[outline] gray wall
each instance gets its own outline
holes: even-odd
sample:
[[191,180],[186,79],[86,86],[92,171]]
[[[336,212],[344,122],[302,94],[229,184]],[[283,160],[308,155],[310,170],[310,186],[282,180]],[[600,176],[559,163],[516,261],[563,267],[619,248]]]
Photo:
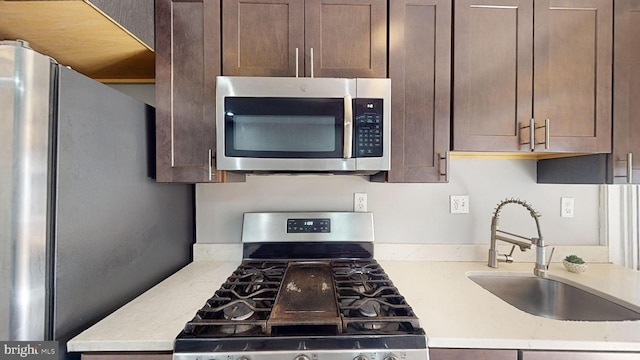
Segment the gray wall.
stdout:
[[[488,244],[491,215],[498,202],[507,197],[518,197],[531,203],[542,213],[541,224],[545,240],[552,245],[599,245],[599,187],[595,185],[559,185],[535,184],[536,168],[534,160],[522,160],[453,158],[450,165],[450,184],[401,184],[371,183],[360,176],[248,176],[246,183],[224,184],[200,184],[196,186],[197,243],[232,243],[240,241],[242,213],[252,211],[299,211],[312,210],[353,211],[353,192],[366,192],[368,196],[368,209],[374,213],[377,242],[388,243]],[[536,235],[534,221],[526,210],[516,205],[508,205],[501,213],[500,228],[527,236]],[[470,214],[449,214],[449,195],[470,195]],[[575,201],[575,218],[560,218],[560,197],[573,197]]]

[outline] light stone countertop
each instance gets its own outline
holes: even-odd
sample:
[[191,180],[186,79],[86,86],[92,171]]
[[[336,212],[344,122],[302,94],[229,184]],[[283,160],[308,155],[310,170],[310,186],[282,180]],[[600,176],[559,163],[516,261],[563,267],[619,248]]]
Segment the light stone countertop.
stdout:
[[239,261],[197,261],[189,264],[171,276],[114,312],[67,343],[68,351],[75,352],[114,351],[172,351],[175,339],[186,323],[193,318],[196,313],[214,293],[240,263]]
[[[499,269],[491,269],[483,262],[424,262],[380,261],[386,272],[416,313],[427,335],[429,348],[494,348],[517,349],[585,350],[640,351],[640,321],[594,322],[566,321],[550,319],[531,315],[508,304],[467,278],[470,273],[506,273],[533,274],[533,263],[499,264]],[[559,263],[552,263],[548,273],[550,278],[561,278],[602,292],[640,307],[640,272],[610,264],[590,264],[586,272],[579,274],[570,273]]]
[[[419,317],[427,335],[429,347],[532,349],[640,351],[640,321],[602,322],[583,322],[552,320],[528,314],[504,302],[467,278],[469,272],[519,272],[532,273],[533,263],[500,264],[500,269],[489,269],[484,262],[438,262],[378,260],[387,273]],[[186,323],[241,262],[195,261],[76,337],[68,343],[69,351],[85,352],[96,351],[172,351],[174,339]],[[568,273],[559,263],[552,263],[549,275],[567,279],[619,298],[640,307],[640,272],[609,264],[590,264],[587,272],[580,274]]]

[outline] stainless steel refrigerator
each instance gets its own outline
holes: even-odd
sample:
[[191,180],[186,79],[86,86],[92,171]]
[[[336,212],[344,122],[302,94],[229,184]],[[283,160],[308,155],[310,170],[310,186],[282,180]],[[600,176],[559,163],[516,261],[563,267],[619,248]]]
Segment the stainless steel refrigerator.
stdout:
[[154,108],[112,88],[88,78],[29,48],[23,42],[1,41],[0,46],[0,340],[33,341],[57,340],[64,349],[66,341],[191,261],[191,249],[194,239],[194,185],[157,184],[150,176],[154,174]]

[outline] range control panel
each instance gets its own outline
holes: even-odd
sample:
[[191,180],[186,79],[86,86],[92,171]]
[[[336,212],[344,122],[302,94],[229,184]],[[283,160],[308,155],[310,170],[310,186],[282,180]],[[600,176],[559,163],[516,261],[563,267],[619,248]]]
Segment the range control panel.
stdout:
[[354,140],[354,151],[355,157],[379,157],[383,155],[383,99],[373,99],[359,98],[354,100],[355,123]]
[[287,219],[287,233],[331,233],[331,222],[329,218],[301,218],[299,219]]

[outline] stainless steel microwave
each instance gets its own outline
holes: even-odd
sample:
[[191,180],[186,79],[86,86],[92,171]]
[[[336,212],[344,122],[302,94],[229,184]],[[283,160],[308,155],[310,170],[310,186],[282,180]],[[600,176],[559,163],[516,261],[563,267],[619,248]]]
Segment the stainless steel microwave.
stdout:
[[303,78],[283,77],[231,77],[221,76],[217,78],[216,101],[216,165],[219,170],[255,172],[346,172],[373,173],[390,169],[391,114],[390,109],[390,79]]

